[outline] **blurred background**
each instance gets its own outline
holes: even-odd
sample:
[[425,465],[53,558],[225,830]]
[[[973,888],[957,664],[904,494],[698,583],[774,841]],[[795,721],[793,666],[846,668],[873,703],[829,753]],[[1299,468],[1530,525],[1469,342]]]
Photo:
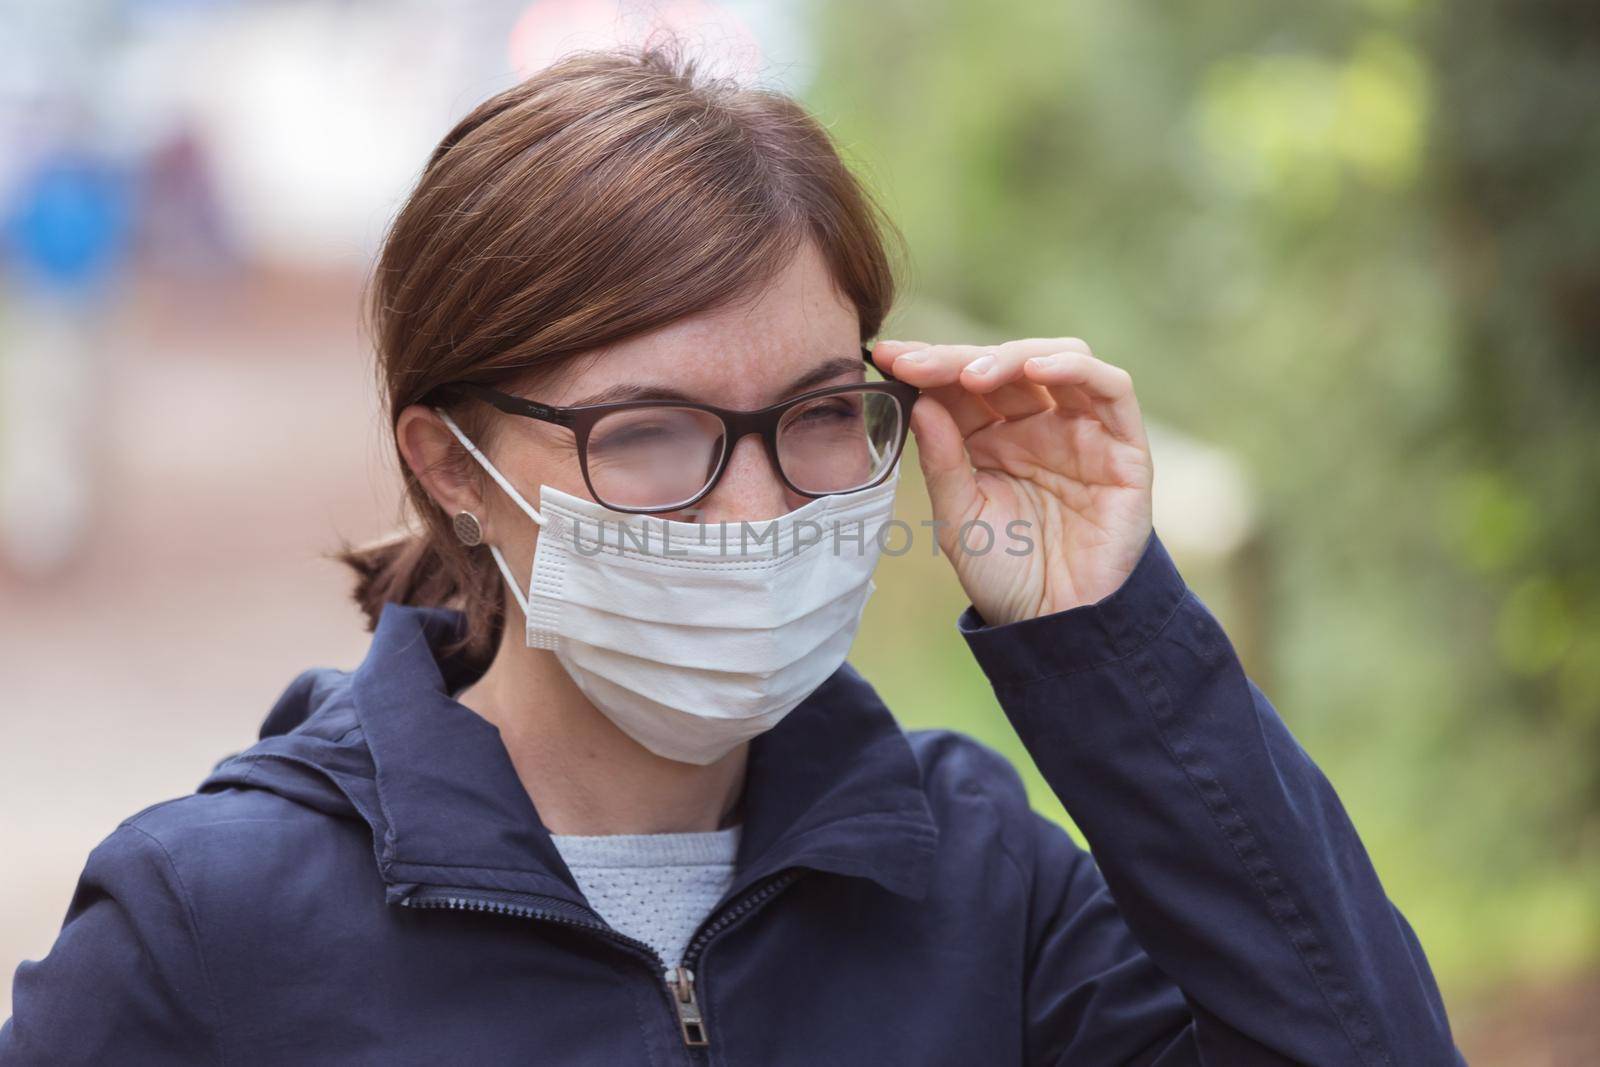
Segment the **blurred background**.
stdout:
[[[16,963],[48,952],[88,851],[127,814],[192,789],[216,760],[249,744],[281,687],[307,665],[355,666],[369,640],[329,550],[397,524],[398,478],[357,317],[358,294],[382,231],[436,140],[471,106],[569,49],[634,40],[660,22],[679,28],[720,71],[795,92],[814,108],[909,238],[905,301],[882,335],[945,342],[1078,334],[1135,376],[1157,463],[1155,524],[1192,587],[1220,618],[1253,676],[1339,790],[1391,894],[1421,935],[1473,1064],[1600,1064],[1600,171],[1600,9],[1585,0],[1350,0],[1277,7],[1226,0],[1200,5],[1044,0],[669,0],[640,4],[601,0],[72,0],[0,0],[0,857],[0,1017]],[[953,627],[964,601],[944,561],[918,553],[885,559],[854,659],[908,726],[959,727],[1015,757],[1041,810],[1068,821],[1029,763]],[[910,462],[902,517],[926,516]]]

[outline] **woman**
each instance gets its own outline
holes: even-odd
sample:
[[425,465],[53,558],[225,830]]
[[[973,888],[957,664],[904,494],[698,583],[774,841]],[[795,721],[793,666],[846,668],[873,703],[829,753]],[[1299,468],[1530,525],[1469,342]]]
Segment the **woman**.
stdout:
[[[93,852],[53,951],[19,968],[0,1063],[1176,1064],[1458,1064],[1424,952],[1384,892],[1332,789],[1246,675],[1214,617],[1186,587],[1151,525],[1152,461],[1130,377],[1069,337],[987,346],[877,340],[893,292],[879,218],[818,125],[788,98],[711,81],[663,50],[572,57],[479,106],[440,143],[386,239],[371,291],[376,346],[417,531],[349,554],[375,638],[357,670],[309,669],[282,694],[253,747],[221,762],[193,794],[133,814]],[[916,436],[940,547],[971,603],[957,623],[1011,722],[1092,846],[1093,858],[1030,808],[1017,775],[997,754],[952,731],[903,731],[844,657],[872,586],[908,430]]]

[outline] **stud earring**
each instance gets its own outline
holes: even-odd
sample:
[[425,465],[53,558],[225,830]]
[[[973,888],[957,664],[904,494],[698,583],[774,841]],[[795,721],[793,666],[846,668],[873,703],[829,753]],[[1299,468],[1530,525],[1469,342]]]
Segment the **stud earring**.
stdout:
[[469,547],[479,545],[482,541],[482,529],[481,524],[477,517],[469,511],[463,510],[455,514],[452,521],[453,530],[459,541],[464,545]]

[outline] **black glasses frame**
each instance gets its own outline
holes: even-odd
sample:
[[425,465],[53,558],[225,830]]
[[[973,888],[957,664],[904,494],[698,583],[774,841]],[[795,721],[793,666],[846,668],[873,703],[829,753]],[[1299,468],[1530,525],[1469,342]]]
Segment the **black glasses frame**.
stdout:
[[[542,404],[474,382],[458,381],[442,384],[434,391],[437,403],[465,396],[485,402],[503,412],[566,427],[575,435],[581,471],[591,496],[611,510],[639,514],[659,514],[688,508],[704,498],[718,484],[737,441],[752,433],[761,435],[769,460],[786,487],[797,494],[812,498],[871,488],[886,479],[900,457],[909,429],[910,410],[921,389],[884,374],[884,381],[855,383],[812,390],[755,410],[737,410],[689,401],[665,399],[646,399],[587,405],[565,406]],[[693,497],[668,505],[645,507],[615,505],[604,501],[593,485],[588,468],[588,440],[590,432],[602,417],[618,411],[652,407],[688,408],[709,413],[721,420],[724,428],[721,453],[707,483]],[[850,489],[815,494],[790,482],[779,459],[777,433],[784,414],[793,407],[819,398],[846,392],[874,392],[890,394],[899,402],[901,418],[891,460],[876,478]],[[861,346],[863,361],[873,368],[870,349]]]

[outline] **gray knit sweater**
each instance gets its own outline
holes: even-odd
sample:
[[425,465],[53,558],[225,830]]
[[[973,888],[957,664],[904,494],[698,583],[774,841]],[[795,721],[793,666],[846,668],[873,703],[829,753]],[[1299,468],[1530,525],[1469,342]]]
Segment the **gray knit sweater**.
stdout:
[[614,835],[550,835],[590,905],[616,930],[652,945],[663,958],[669,971],[676,967],[693,932],[731,883],[741,827],[737,825],[719,831]]

